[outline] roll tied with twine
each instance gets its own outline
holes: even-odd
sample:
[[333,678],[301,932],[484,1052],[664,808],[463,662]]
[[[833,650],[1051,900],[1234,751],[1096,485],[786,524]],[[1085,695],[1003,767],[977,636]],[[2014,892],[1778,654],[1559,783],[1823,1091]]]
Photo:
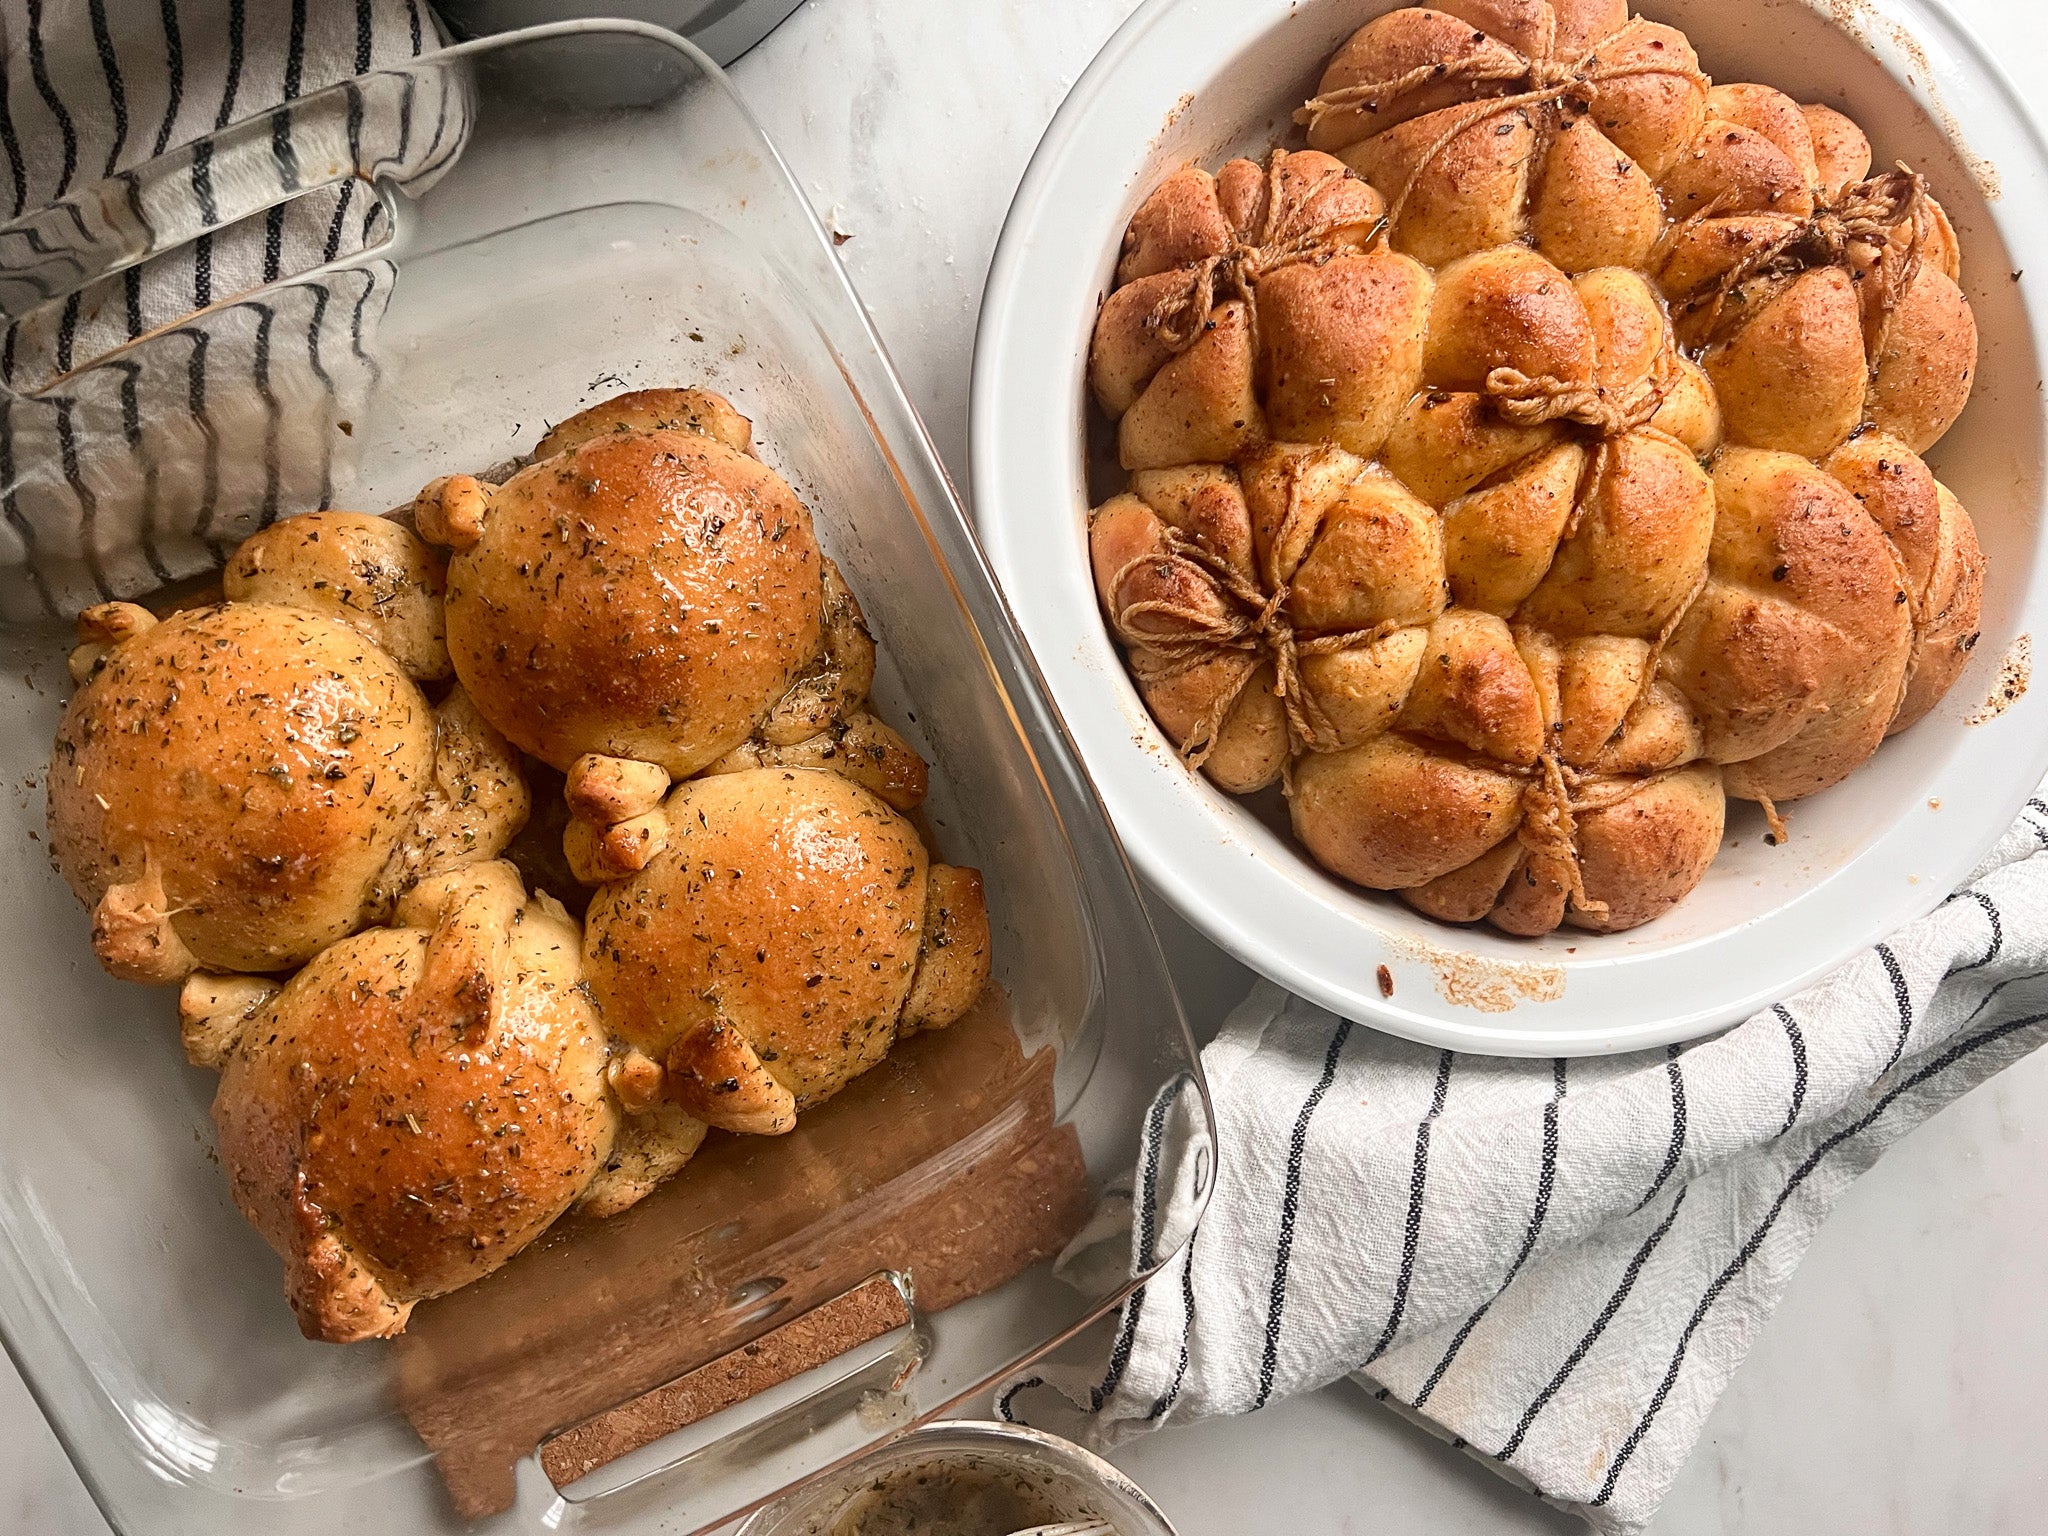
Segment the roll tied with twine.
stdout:
[[1926,453],[1961,414],[1974,380],[1978,338],[1974,317],[1959,284],[1961,255],[1953,227],[1921,176],[1902,166],[1872,176],[1872,146],[1853,122],[1828,108],[1798,104],[1764,85],[1715,86],[1696,142],[1661,186],[1672,222],[1647,264],[1670,302],[1682,342],[1697,351],[1721,398],[1730,438],[1738,444],[1823,457],[1866,423],[1896,437],[1915,453]]
[[1492,0],[1447,0],[1440,8],[1404,7],[1361,26],[1328,62],[1315,95],[1296,114],[1311,147],[1337,155],[1386,197],[1393,246],[1435,266],[1498,244],[1522,241],[1571,273],[1611,265],[1641,267],[1664,224],[1656,186],[1703,121],[1708,83],[1683,33],[1627,14],[1625,0],[1539,0],[1511,5]]

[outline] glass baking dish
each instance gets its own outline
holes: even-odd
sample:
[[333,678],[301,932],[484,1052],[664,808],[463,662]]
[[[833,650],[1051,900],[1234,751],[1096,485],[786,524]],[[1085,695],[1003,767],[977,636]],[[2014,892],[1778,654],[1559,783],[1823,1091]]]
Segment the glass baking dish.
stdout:
[[[579,22],[485,39],[296,103],[297,124],[333,121],[334,164],[298,166],[303,186],[353,179],[375,188],[389,237],[336,268],[389,284],[389,311],[365,336],[366,400],[339,428],[336,503],[374,509],[400,505],[432,474],[502,464],[558,419],[621,388],[698,383],[723,391],[753,420],[762,451],[801,490],[862,601],[883,653],[876,705],[933,763],[928,825],[944,856],[985,871],[1004,1008],[911,1044],[787,1140],[713,1141],[698,1168],[611,1224],[562,1227],[482,1285],[422,1308],[405,1340],[339,1348],[301,1339],[281,1295],[277,1262],[236,1213],[211,1155],[210,1078],[182,1062],[171,995],[113,983],[92,963],[85,915],[43,858],[41,772],[65,693],[66,634],[56,622],[3,630],[9,879],[0,883],[0,961],[11,981],[0,1019],[11,1106],[0,1122],[0,1317],[7,1346],[112,1525],[151,1535],[446,1530],[638,1532],[704,1531],[967,1397],[1116,1305],[1128,1283],[1085,1289],[1040,1260],[983,1295],[916,1244],[932,1210],[972,1237],[979,1179],[1033,1177],[1019,1146],[1067,1161],[1069,1206],[1126,1176],[1143,1140],[1146,1177],[1206,1190],[1215,1168],[1198,1062],[1132,877],[932,450],[816,218],[717,67],[675,35],[627,22]],[[855,1289],[898,1308],[846,1350],[584,1475],[535,1444],[582,1445],[575,1422],[674,1381]],[[274,152],[268,117],[226,128],[206,148],[221,197],[198,221],[113,219],[40,277],[49,304],[283,198],[233,170]],[[429,99],[428,86],[474,111],[467,147],[427,191],[389,178],[353,138],[365,101]],[[273,433],[232,431],[226,401],[209,429],[209,471],[230,479]],[[1129,1238],[1111,1227],[1063,1273],[1125,1273]],[[184,151],[121,188],[139,211],[155,178],[189,174]],[[1146,1256],[1163,1264],[1187,1234],[1152,1233]],[[415,1424],[436,1436],[446,1487]]]

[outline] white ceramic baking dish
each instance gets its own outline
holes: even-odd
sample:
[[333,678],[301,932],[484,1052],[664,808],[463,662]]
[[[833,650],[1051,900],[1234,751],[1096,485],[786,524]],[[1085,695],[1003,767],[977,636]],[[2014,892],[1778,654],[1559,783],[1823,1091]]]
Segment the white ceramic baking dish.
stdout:
[[1879,165],[1902,159],[1926,173],[1957,224],[1983,345],[1975,399],[1929,460],[1972,511],[1991,564],[1983,636],[1971,665],[1942,706],[1840,786],[1792,807],[1790,844],[1768,847],[1756,808],[1732,804],[1725,848],[1698,890],[1665,918],[1621,936],[1561,932],[1536,941],[1436,924],[1389,897],[1350,888],[1317,869],[1279,826],[1185,770],[1142,704],[1103,625],[1087,567],[1087,340],[1129,217],[1161,172],[1190,159],[1213,165],[1294,138],[1288,112],[1311,92],[1325,57],[1358,25],[1404,0],[1150,0],[1111,40],[1077,84],[1040,145],[1011,211],[992,269],[977,340],[972,407],[972,480],[977,527],[1061,710],[1139,868],[1194,925],[1250,966],[1338,1012],[1428,1043],[1505,1054],[1594,1053],[1652,1046],[1708,1034],[1788,994],[1941,901],[2008,825],[2048,768],[2048,690],[2032,689],[1992,718],[1983,706],[2006,673],[2024,670],[2030,633],[2048,621],[2048,552],[2042,548],[2043,420],[2039,360],[2048,337],[2048,217],[2036,193],[2048,182],[2048,153],[2011,80],[1939,0],[1641,0],[1642,14],[1686,30],[1716,80],[1756,80],[1851,113],[1872,136]]

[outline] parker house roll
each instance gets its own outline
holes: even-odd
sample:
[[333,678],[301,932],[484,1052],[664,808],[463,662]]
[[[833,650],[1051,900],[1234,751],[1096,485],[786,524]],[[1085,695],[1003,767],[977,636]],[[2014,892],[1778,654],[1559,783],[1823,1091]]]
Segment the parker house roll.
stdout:
[[194,978],[180,997],[188,1055],[221,1073],[213,1107],[220,1157],[237,1205],[285,1261],[287,1294],[306,1336],[340,1343],[401,1332],[415,1303],[467,1284],[498,1268],[603,1179],[621,1119],[606,1084],[607,1044],[581,984],[580,933],[559,905],[542,894],[529,898],[511,864],[495,860],[424,878],[401,902],[393,924],[333,944],[283,985],[254,978]]
[[1683,36],[1604,2],[1461,0],[1377,17],[1339,50],[1301,116],[1311,149],[1170,172],[1135,214],[1090,348],[1089,382],[1116,435],[1129,486],[1090,514],[1092,575],[1139,691],[1170,741],[1222,791],[1244,795],[1280,785],[1300,842],[1327,870],[1450,921],[1486,920],[1511,933],[1629,929],[1663,913],[1698,884],[1719,848],[1727,793],[1760,802],[1780,838],[1779,804],[1833,785],[1934,706],[1961,670],[1977,634],[1984,565],[1968,515],[1920,458],[1966,400],[1976,349],[1950,225],[1918,176],[1902,169],[1870,177],[1870,146],[1847,119],[1754,85],[1713,86]]
[[79,683],[57,733],[48,782],[51,847],[56,866],[93,914],[93,949],[109,972],[129,980],[171,983],[200,968],[226,972],[286,971],[388,912],[401,894],[426,873],[495,857],[527,818],[528,794],[512,751],[457,687],[435,708],[417,686],[450,674],[441,628],[441,565],[410,531],[388,520],[344,511],[296,516],[250,538],[228,563],[224,602],[157,618],[136,604],[106,603],[82,615],[72,672]]
[[903,809],[924,796],[925,764],[866,704],[876,656],[856,600],[815,539],[810,512],[779,475],[751,455],[751,424],[719,396],[697,390],[654,390],[624,395],[558,425],[537,445],[535,462],[496,488],[464,475],[433,481],[415,503],[420,529],[450,549],[446,628],[455,672],[483,715],[520,748],[565,773],[573,821],[567,851],[581,879],[628,876],[659,852],[651,813],[671,784],[697,774],[787,764],[840,771]]
[[585,968],[605,1022],[632,1050],[618,1077],[628,1107],[665,1099],[715,1127],[754,1135],[787,1133],[799,1111],[822,1102],[878,1063],[905,1034],[950,1025],[970,1008],[989,977],[989,924],[979,873],[933,861],[912,824],[870,791],[840,774],[784,767],[712,775],[677,787],[657,810],[663,851],[634,876],[601,887],[586,917]]

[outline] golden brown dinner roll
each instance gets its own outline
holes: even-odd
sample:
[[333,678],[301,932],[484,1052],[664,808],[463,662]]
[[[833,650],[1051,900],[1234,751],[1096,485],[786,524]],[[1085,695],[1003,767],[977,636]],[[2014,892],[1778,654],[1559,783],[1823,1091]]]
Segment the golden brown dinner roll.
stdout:
[[1731,441],[1747,446],[1823,456],[1871,421],[1921,453],[1947,431],[1967,400],[1976,362],[1976,324],[1959,286],[1958,248],[1945,215],[1918,176],[1901,168],[1871,176],[1871,146],[1854,124],[1825,108],[1800,106],[1767,86],[1737,83],[1710,91],[1705,123],[1660,187],[1673,222],[1652,263],[1686,344],[1697,348],[1721,399]]
[[1426,270],[1402,255],[1365,249],[1383,213],[1379,195],[1329,155],[1275,151],[1265,167],[1234,160],[1216,177],[1190,167],[1164,181],[1131,221],[1116,289],[1102,307],[1090,353],[1090,378],[1097,400],[1118,424],[1123,466],[1133,471],[1232,458],[1272,438],[1329,437],[1357,453],[1374,454],[1417,381],[1431,286]]
[[637,1054],[621,1072],[713,1126],[763,1135],[787,1132],[799,1110],[822,1101],[880,1061],[901,1033],[950,1024],[975,1000],[988,975],[988,921],[978,873],[932,863],[912,826],[875,795],[839,775],[800,769],[758,769],[710,776],[678,786],[655,813],[667,826],[664,849],[635,876],[600,888],[586,918],[585,968],[606,1027]]
[[222,1070],[213,1110],[220,1156],[238,1206],[285,1261],[287,1295],[307,1337],[342,1342],[402,1332],[414,1304],[483,1277],[531,1242],[598,1178],[614,1145],[618,1115],[606,1086],[606,1044],[580,984],[580,939],[573,921],[547,896],[528,897],[512,865],[495,860],[423,879],[400,904],[395,927],[369,931],[330,946],[283,986],[260,994],[203,977],[188,983],[184,1012],[195,1057]]
[[1313,97],[1298,114],[1312,149],[1331,152],[1365,176],[1387,201],[1392,247],[1434,266],[1496,246],[1524,242],[1567,272],[1644,264],[1664,225],[1655,184],[1694,136],[1705,111],[1707,82],[1683,33],[1628,15],[1624,0],[1460,0],[1434,8],[1415,6],[1390,11],[1361,27],[1330,59]]
[[1090,546],[1097,589],[1128,654],[1141,694],[1164,730],[1194,765],[1227,792],[1248,793],[1278,780],[1289,750],[1272,664],[1252,643],[1260,594],[1252,569],[1250,518],[1236,470],[1204,465],[1170,480],[1171,471],[1133,477],[1133,492],[1113,499],[1091,517]]
[[694,773],[748,737],[820,649],[823,605],[822,564],[808,510],[774,471],[714,438],[689,430],[607,432],[534,464],[495,489],[470,481],[430,488],[416,508],[424,534],[454,545],[448,576],[447,629],[455,670],[485,716],[522,749],[563,771],[587,752],[655,764],[675,778]]
[[358,631],[392,657],[415,681],[436,681],[452,675],[443,622],[445,569],[439,558],[415,534],[393,519],[346,511],[318,511],[284,519],[250,537],[235,552],[222,572],[223,594],[231,601],[281,603],[333,618]]
[[1835,784],[1866,759],[1902,715],[1918,653],[1930,654],[1917,613],[1926,596],[1935,561],[1944,559],[1941,628],[1932,648],[1938,671],[1950,668],[1959,608],[1967,608],[1974,537],[1962,515],[1943,532],[1944,510],[1932,479],[1903,446],[1894,444],[1903,478],[1907,459],[1926,477],[1920,493],[1927,529],[1911,528],[1924,577],[1906,563],[1878,512],[1903,520],[1910,489],[1889,498],[1868,481],[1888,474],[1860,454],[1836,461],[1855,487],[1802,457],[1758,450],[1730,448],[1716,462],[1714,477],[1719,508],[1710,579],[1662,654],[1662,675],[1688,697],[1700,716],[1705,755],[1726,765],[1729,792],[1774,804]]
[[629,874],[657,852],[644,819],[673,781],[701,772],[787,764],[844,772],[906,809],[923,799],[926,768],[914,749],[864,707],[874,674],[874,643],[850,589],[817,545],[809,511],[781,477],[751,456],[751,424],[720,396],[699,390],[644,390],[616,397],[557,426],[540,441],[537,462],[496,488],[462,475],[434,481],[414,504],[426,536],[451,546],[446,622],[454,668],[484,714],[520,747],[567,774],[572,818],[567,850],[578,877],[592,882]]
[[[350,623],[270,602],[234,602],[174,613],[161,623],[131,604],[90,609],[80,620],[82,683],[59,725],[49,778],[51,848],[56,866],[94,914],[93,948],[109,971],[125,979],[167,983],[198,967],[249,973],[286,970],[385,913],[407,885],[429,871],[495,857],[525,821],[529,798],[511,751],[457,691],[435,710],[395,660]],[[289,593],[290,582],[273,568],[257,584]]]
[[1875,430],[1854,435],[1823,462],[1823,467],[1851,493],[1887,535],[1902,562],[1914,631],[1905,698],[1889,728],[1896,733],[1922,718],[1954,683],[1978,637],[1985,564],[1969,514],[1919,457],[1897,439]]

